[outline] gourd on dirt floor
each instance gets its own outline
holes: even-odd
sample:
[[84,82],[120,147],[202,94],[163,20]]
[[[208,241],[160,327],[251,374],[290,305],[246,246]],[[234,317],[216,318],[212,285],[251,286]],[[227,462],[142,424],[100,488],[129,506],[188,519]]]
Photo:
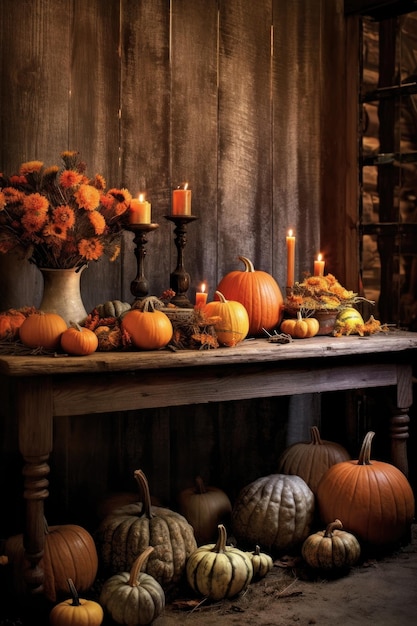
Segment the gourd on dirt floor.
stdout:
[[218,533],[218,525],[229,520],[232,507],[231,501],[226,493],[219,488],[212,486],[206,486],[202,478],[197,476],[193,487],[187,488],[181,491],[178,497],[179,512],[184,516],[193,527],[196,540],[199,545],[215,540]]
[[255,480],[241,490],[234,502],[231,517],[232,531],[239,545],[246,546],[260,545],[262,549],[274,554],[286,552],[300,546],[309,534],[315,511],[315,499],[312,491],[301,477],[281,474],[272,474]]
[[101,565],[106,573],[115,574],[121,571],[129,571],[134,561],[149,545],[155,549],[146,562],[145,571],[156,579],[165,590],[171,585],[180,582],[185,572],[185,565],[188,558],[197,546],[193,528],[181,514],[164,507],[152,506],[148,482],[143,470],[136,470],[133,475],[138,483],[143,501],[124,506],[115,510],[101,522],[95,534],[95,538]]
[[346,569],[358,562],[361,552],[360,544],[357,539],[353,534],[343,530],[343,525],[341,521],[337,519],[328,525],[325,530],[317,532],[307,537],[302,546],[301,555],[311,568],[325,570]]
[[253,580],[257,580],[262,578],[266,576],[268,572],[272,570],[273,566],[273,559],[268,553],[262,552],[259,545],[256,545],[254,552],[247,552],[251,560],[253,569]]
[[311,440],[302,442],[296,442],[285,449],[278,460],[278,472],[291,475],[297,475],[303,478],[315,495],[319,481],[327,469],[336,463],[348,460],[351,458],[347,450],[341,445],[335,442],[321,439],[320,432],[316,425],[310,428]]
[[104,582],[100,595],[100,602],[116,623],[129,626],[143,626],[151,624],[162,612],[165,606],[165,593],[160,584],[150,575],[141,571],[149,556],[155,550],[150,545],[135,560],[129,572],[121,572],[114,575]]
[[53,607],[49,615],[49,621],[51,626],[100,626],[104,618],[104,613],[101,605],[93,600],[80,598],[77,590],[72,580],[68,579],[68,584],[71,596],[71,598],[63,601]]
[[251,560],[247,553],[233,547],[226,545],[227,533],[224,525],[220,524],[218,528],[218,538],[216,544],[208,544],[200,547],[191,554],[187,562],[186,571],[187,581],[194,592],[213,601],[217,601],[226,598],[231,598],[236,596],[247,588],[253,578],[253,569]]
[[[68,577],[72,580],[79,593],[87,591],[93,583],[96,577],[98,569],[98,557],[94,539],[87,530],[80,526],[71,524],[48,526],[45,521],[45,543],[44,554],[41,562],[44,572],[44,594],[46,598],[53,602],[68,592]],[[8,537],[5,544],[5,552],[12,567],[14,588],[19,596],[26,593],[27,589],[23,579],[23,573],[26,562],[23,540],[23,534]]]
[[328,524],[337,519],[342,520],[345,529],[355,535],[359,541],[375,546],[381,546],[398,542],[409,533],[415,510],[415,501],[412,488],[404,474],[393,465],[381,461],[371,460],[371,443],[375,433],[370,430],[364,438],[358,459],[335,464],[327,470],[318,484],[317,493],[317,500],[320,516],[324,524]]

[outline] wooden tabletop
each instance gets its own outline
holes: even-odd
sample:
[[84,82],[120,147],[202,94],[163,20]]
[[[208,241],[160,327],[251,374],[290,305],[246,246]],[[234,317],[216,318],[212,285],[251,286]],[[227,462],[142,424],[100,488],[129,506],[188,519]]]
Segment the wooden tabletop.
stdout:
[[366,337],[356,335],[339,337],[319,336],[307,339],[297,339],[285,344],[270,342],[267,338],[249,339],[243,341],[234,347],[223,347],[207,350],[179,350],[174,352],[170,349],[151,351],[96,352],[88,356],[68,356],[58,353],[54,356],[28,356],[0,355],[0,373],[11,377],[52,375],[144,370],[152,370],[162,368],[176,368],[227,365],[242,363],[263,363],[275,361],[287,361],[385,353],[398,353],[410,350],[417,350],[417,333],[395,330],[391,330],[387,333],[381,333]]

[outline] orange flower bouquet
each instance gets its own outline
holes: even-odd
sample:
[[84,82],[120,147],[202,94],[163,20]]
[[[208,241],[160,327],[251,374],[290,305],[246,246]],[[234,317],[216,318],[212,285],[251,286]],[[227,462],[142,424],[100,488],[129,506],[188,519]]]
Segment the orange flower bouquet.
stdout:
[[47,167],[40,161],[31,161],[22,164],[18,173],[9,177],[0,173],[0,252],[5,254],[13,250],[19,251],[23,256],[40,268],[59,269],[79,268],[106,255],[114,261],[120,253],[120,236],[131,200],[131,195],[127,189],[106,189],[106,180],[98,173],[91,179],[86,176],[84,163],[79,160],[77,151],[67,151],[60,154],[64,165],[61,169],[56,166]]
[[307,276],[303,282],[295,282],[292,293],[287,296],[286,307],[290,309],[302,309],[306,311],[338,311],[362,301],[370,302],[352,291],[345,289],[331,273],[324,276]]

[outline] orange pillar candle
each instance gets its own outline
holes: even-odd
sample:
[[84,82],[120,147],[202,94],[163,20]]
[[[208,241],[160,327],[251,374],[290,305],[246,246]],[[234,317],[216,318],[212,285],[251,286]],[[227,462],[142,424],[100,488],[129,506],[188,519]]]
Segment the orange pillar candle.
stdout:
[[323,276],[324,274],[324,269],[325,263],[323,259],[322,261],[322,256],[320,253],[317,258],[318,259],[314,261],[314,276]]
[[287,252],[287,287],[292,288],[294,284],[295,264],[295,236],[293,236],[293,231],[289,230],[286,238]]
[[207,302],[207,298],[208,294],[206,292],[206,285],[203,283],[200,288],[202,290],[196,293],[195,307],[200,308],[204,307]]
[[173,190],[172,199],[172,216],[191,216],[191,202],[192,194],[190,189],[188,189],[188,183],[184,183],[183,188],[180,188]]
[[132,199],[130,204],[129,213],[129,224],[151,224],[151,205],[145,198],[144,194],[140,194],[138,199]]

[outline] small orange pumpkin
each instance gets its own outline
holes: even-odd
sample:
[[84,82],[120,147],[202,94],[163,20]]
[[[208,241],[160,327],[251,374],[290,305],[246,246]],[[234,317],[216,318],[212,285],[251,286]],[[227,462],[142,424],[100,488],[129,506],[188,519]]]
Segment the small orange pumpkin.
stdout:
[[258,336],[277,327],[281,321],[284,307],[283,297],[279,286],[271,274],[261,270],[255,270],[252,261],[242,256],[237,257],[244,263],[245,267],[244,271],[232,271],[225,275],[217,286],[217,290],[223,294],[226,299],[240,302],[246,308],[249,318],[249,334]]
[[20,339],[25,346],[32,348],[42,347],[48,350],[53,350],[59,348],[62,333],[68,328],[66,322],[60,315],[53,313],[49,313],[38,311],[26,317],[19,329],[19,335]]
[[317,335],[319,328],[319,322],[316,318],[310,317],[303,317],[300,311],[297,312],[297,317],[293,319],[286,319],[282,321],[280,329],[284,333],[289,334],[293,338],[308,338]]
[[56,605],[51,611],[49,615],[49,621],[51,626],[100,626],[104,618],[104,613],[100,604],[92,600],[80,598],[78,593],[72,580],[68,579],[68,584],[71,596],[71,598],[63,601]]
[[61,346],[64,351],[71,355],[85,356],[93,353],[97,350],[98,344],[98,338],[94,331],[84,327],[82,327],[77,323],[71,323],[70,327],[63,332],[61,336]]
[[156,350],[165,347],[171,339],[173,334],[173,329],[171,321],[164,312],[154,309],[151,298],[144,305],[142,310],[136,309],[132,309],[126,312],[122,319],[121,324],[123,330],[127,332],[136,347],[145,350]]
[[220,344],[225,346],[232,347],[236,345],[247,336],[249,329],[249,317],[246,308],[238,301],[227,300],[221,292],[217,291],[215,293],[218,299],[208,303],[204,308],[204,314],[208,317],[219,317],[220,319],[214,326],[217,338]]

